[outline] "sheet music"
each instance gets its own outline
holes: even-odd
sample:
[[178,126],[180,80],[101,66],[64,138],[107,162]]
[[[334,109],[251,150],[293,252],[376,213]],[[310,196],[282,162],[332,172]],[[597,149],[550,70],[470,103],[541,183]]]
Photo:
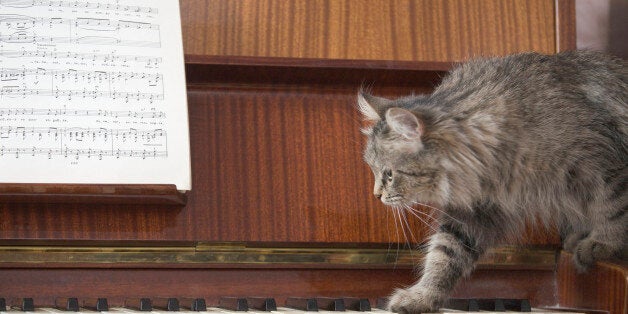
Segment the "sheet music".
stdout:
[[59,1],[37,0],[0,0],[0,168],[0,183],[106,183],[129,184],[175,184],[180,191],[191,189],[188,124],[182,41],[178,0],[93,0]]

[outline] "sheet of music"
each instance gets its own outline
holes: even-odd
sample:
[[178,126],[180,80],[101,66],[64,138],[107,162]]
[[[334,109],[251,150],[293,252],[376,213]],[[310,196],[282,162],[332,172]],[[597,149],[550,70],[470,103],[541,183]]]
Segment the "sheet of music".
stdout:
[[179,3],[175,0],[85,0],[63,1],[41,0],[0,0],[0,183],[68,183],[175,184],[179,190],[190,190],[191,184],[188,122]]

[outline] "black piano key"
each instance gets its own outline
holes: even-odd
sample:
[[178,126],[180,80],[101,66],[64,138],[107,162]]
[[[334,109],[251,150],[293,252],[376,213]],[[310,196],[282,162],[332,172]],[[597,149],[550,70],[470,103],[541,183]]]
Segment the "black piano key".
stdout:
[[180,304],[184,307],[191,310],[192,311],[207,311],[207,307],[206,304],[205,299],[201,298],[197,298],[191,299],[186,298],[181,300]]
[[219,306],[220,308],[232,311],[248,311],[248,304],[247,299],[243,298],[229,297],[221,297],[219,301]]
[[495,311],[500,312],[505,311],[505,307],[502,299],[496,299],[494,305],[494,307]]
[[76,312],[79,311],[79,303],[77,298],[56,298],[55,301],[55,307],[60,310],[67,311],[72,311]]
[[347,310],[355,311],[359,311],[363,312],[367,311],[371,311],[371,308],[370,303],[368,299],[355,298],[351,298],[349,297],[347,298],[343,298]]
[[462,299],[454,298],[448,300],[443,307],[447,309],[450,309],[462,311],[468,311],[470,312],[479,311],[479,305],[477,300],[475,299]]
[[18,306],[21,311],[34,311],[35,309],[33,298],[23,298]]
[[151,304],[153,308],[162,310],[171,311],[179,311],[180,307],[178,299],[174,298],[156,298],[151,300],[153,304]]
[[525,299],[504,299],[502,300],[505,310],[510,311],[527,312],[531,312],[531,306],[529,300]]
[[109,310],[108,301],[106,298],[88,298],[82,300],[82,307],[94,311],[107,311]]
[[178,299],[174,298],[168,298],[167,307],[165,308],[169,311],[179,311],[180,307],[179,308],[179,303]]
[[328,311],[345,311],[346,309],[345,307],[344,300],[339,298],[334,298],[318,297],[320,298],[316,298],[318,309]]
[[376,303],[376,308],[384,310],[388,310],[388,299],[386,298],[377,298]]
[[125,302],[125,307],[136,310],[141,311],[152,311],[152,303],[150,299],[148,298],[141,298],[137,299],[127,299]]
[[0,311],[6,311],[7,309],[7,304],[5,298],[0,298]]
[[261,311],[268,311],[268,312],[277,310],[276,302],[274,298],[254,297],[248,297],[247,300],[249,308],[254,310]]
[[478,299],[477,302],[478,302],[479,310],[488,311],[500,312],[505,311],[504,305],[502,300],[500,299]]
[[286,301],[286,306],[289,308],[305,311],[318,311],[318,307],[317,300],[312,298],[311,298],[310,298],[289,297]]

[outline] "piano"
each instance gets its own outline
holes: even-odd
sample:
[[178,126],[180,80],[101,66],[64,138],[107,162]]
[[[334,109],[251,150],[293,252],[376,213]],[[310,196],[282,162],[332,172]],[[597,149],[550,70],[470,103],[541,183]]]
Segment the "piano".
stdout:
[[[366,1],[180,0],[187,80],[193,186],[184,198],[173,196],[170,205],[144,201],[136,195],[129,201],[86,195],[8,195],[16,190],[0,183],[0,295],[10,313],[26,310],[41,313],[76,311],[94,313],[100,299],[105,299],[109,312],[141,313],[142,299],[149,300],[151,312],[165,313],[171,298],[177,299],[180,312],[200,310],[202,298],[208,313],[236,312],[233,306],[245,306],[251,313],[260,311],[255,295],[273,299],[278,311],[300,313],[289,300],[315,299],[320,313],[329,311],[323,300],[351,297],[343,300],[347,313],[367,300],[373,314],[387,313],[377,307],[377,299],[415,281],[422,251],[407,249],[422,244],[430,233],[429,223],[410,217],[402,229],[390,211],[370,195],[373,175],[361,159],[363,144],[360,118],[354,104],[359,87],[369,87],[374,94],[393,97],[413,93],[429,92],[455,63],[480,55],[502,55],[524,51],[552,53],[575,48],[575,5],[573,0],[489,1],[372,0]],[[602,261],[587,273],[577,274],[554,232],[530,228],[518,248],[498,247],[484,257],[471,277],[460,281],[452,297],[467,300],[527,300],[533,310],[558,307],[572,311],[617,314],[627,314],[627,268],[624,262]],[[28,191],[39,191],[41,186],[32,186]]]

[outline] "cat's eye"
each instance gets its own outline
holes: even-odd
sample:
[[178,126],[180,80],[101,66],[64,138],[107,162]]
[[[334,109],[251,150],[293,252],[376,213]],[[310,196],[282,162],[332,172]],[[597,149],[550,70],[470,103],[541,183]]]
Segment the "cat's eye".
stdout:
[[384,175],[385,179],[389,180],[387,181],[392,181],[393,175],[392,170],[386,170],[385,172],[384,170]]

